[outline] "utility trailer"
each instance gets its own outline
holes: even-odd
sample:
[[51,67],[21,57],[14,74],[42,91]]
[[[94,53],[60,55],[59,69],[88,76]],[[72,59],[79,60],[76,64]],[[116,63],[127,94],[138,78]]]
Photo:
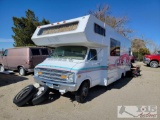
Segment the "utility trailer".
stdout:
[[41,85],[46,85],[51,88],[59,90],[60,93],[63,94],[67,92],[75,92],[75,99],[80,103],[84,102],[89,92],[89,88],[93,87],[97,85],[106,86],[118,80],[123,76],[125,76],[127,71],[131,70],[131,65],[129,56],[131,53],[131,41],[126,38],[118,33],[113,29],[106,24],[99,20],[95,17],[91,15],[88,15],[77,18],[63,21],[41,26],[38,26],[35,32],[32,37],[32,41],[39,46],[44,46],[55,47],[54,53],[48,58],[43,62],[37,65],[34,70],[34,76],[35,82]]

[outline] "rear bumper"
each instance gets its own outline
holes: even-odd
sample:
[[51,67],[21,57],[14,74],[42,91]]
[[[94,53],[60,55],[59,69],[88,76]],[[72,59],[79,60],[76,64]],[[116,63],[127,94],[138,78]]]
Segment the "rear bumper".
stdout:
[[28,69],[28,72],[34,72],[34,69]]
[[34,78],[35,82],[40,84],[41,85],[46,85],[51,88],[53,89],[60,90],[65,90],[67,92],[68,91],[72,92],[77,91],[77,85],[74,83],[68,83],[56,82],[48,80],[42,79],[38,77],[33,76],[35,77]]
[[27,69],[28,72],[34,72],[34,69]]

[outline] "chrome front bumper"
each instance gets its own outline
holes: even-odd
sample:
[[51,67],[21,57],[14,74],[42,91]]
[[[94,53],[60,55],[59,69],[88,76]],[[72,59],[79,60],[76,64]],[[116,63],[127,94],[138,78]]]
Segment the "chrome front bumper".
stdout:
[[46,85],[51,88],[53,89],[60,90],[58,91],[64,90],[65,92],[69,91],[72,92],[77,91],[78,88],[76,84],[75,83],[71,83],[57,82],[49,80],[47,80],[37,77],[34,76],[34,78],[35,82],[40,84],[41,85]]
[[148,64],[150,63],[150,60],[145,58],[145,56],[143,59],[143,63]]

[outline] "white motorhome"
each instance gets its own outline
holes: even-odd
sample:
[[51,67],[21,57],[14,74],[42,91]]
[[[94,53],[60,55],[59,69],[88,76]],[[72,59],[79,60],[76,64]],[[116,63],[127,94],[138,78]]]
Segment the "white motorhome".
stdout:
[[34,43],[39,46],[44,46],[55,47],[54,53],[48,58],[43,62],[35,67],[34,76],[35,81],[41,85],[46,85],[51,88],[59,90],[60,93],[63,94],[67,92],[75,92],[75,99],[79,102],[84,102],[88,94],[90,88],[99,85],[106,86],[121,78],[121,77],[126,75],[126,72],[130,70],[131,67],[130,62],[129,55],[131,51],[131,44],[130,40],[129,40],[118,33],[113,29],[106,24],[102,22],[95,17],[91,15],[81,17],[77,18],[63,21],[51,24],[40,26],[38,26],[35,32],[32,37]]

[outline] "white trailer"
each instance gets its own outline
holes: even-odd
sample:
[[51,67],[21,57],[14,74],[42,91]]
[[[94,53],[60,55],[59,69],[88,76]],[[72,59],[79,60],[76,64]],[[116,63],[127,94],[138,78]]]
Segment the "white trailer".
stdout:
[[50,24],[37,27],[35,32],[32,37],[34,43],[39,46],[44,46],[55,47],[54,53],[48,58],[43,62],[35,67],[35,71],[34,77],[35,81],[41,85],[46,85],[51,88],[59,90],[60,93],[63,94],[67,92],[75,92],[75,97],[78,102],[84,102],[88,94],[89,88],[99,85],[106,86],[121,78],[121,77],[126,75],[126,72],[130,70],[131,66],[129,56],[131,52],[131,44],[130,40],[129,40],[118,33],[113,29],[106,24],[102,22],[95,17],[91,15],[81,17]]

